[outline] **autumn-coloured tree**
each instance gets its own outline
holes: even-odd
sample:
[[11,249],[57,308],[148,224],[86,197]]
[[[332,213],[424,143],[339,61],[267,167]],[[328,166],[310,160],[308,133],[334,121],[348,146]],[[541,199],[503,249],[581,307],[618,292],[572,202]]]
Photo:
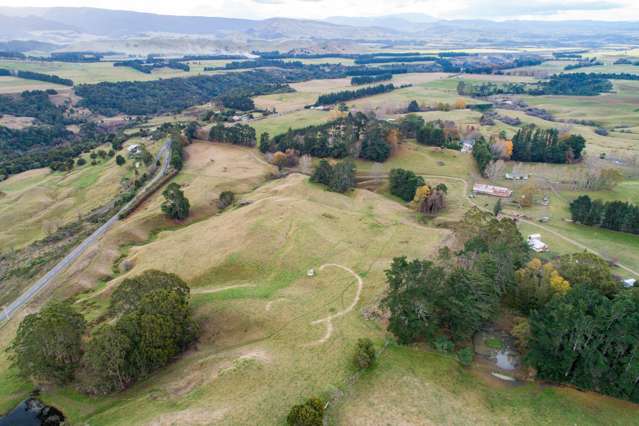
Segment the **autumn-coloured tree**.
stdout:
[[522,188],[521,192],[520,203],[521,207],[532,207],[534,203],[539,192],[539,188],[535,185],[531,183],[529,183]]
[[571,291],[571,284],[562,276],[552,263],[543,263],[539,258],[534,258],[515,273],[516,285],[511,296],[513,304],[525,314],[542,307],[556,294],[562,296]]
[[400,134],[399,129],[395,128],[392,128],[387,132],[386,137],[386,141],[388,145],[389,145],[391,149],[391,153],[395,153],[398,149],[401,138]]
[[454,108],[459,110],[461,109],[465,109],[466,107],[466,102],[462,99],[457,99],[454,104]]
[[420,206],[424,200],[425,200],[429,197],[431,193],[431,189],[430,186],[426,185],[422,185],[417,188],[415,193],[414,202],[418,206]]

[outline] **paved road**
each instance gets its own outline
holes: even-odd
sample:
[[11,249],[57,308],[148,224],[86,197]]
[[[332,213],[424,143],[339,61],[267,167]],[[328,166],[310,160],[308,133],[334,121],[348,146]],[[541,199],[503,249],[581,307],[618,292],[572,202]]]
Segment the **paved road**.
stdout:
[[[118,217],[120,213],[130,207],[135,200],[135,198],[128,203],[117,213],[101,226],[63,258],[63,259],[44,275],[40,278],[20,296],[0,312],[0,321],[8,320],[17,311],[34,298],[37,293],[54,281],[56,277],[83,254],[88,247],[104,235],[119,219]],[[170,154],[171,140],[168,140],[161,148],[156,157],[157,160],[162,159],[162,163],[159,169],[151,180],[140,193],[152,185],[166,174],[168,170],[170,162]]]

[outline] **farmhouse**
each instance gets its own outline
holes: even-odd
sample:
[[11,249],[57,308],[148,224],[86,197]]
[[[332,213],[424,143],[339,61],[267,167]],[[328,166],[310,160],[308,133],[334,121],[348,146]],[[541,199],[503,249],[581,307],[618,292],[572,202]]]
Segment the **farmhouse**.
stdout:
[[527,241],[530,248],[534,251],[538,253],[545,252],[549,250],[549,246],[541,240],[541,235],[539,234],[532,234],[528,236],[528,240]]
[[513,191],[508,188],[490,185],[482,184],[475,184],[473,187],[473,192],[477,194],[481,194],[488,195],[505,198],[511,197]]
[[129,145],[127,148],[128,153],[131,155],[137,154],[138,151],[140,147],[138,144],[131,144],[133,145]]
[[506,173],[505,175],[505,179],[510,180],[528,180],[529,175],[528,174],[510,173]]

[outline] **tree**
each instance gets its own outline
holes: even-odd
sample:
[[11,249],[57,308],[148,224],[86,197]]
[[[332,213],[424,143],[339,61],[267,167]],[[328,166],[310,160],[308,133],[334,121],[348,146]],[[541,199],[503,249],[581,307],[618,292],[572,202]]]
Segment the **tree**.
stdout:
[[75,311],[69,303],[63,302],[52,302],[47,305],[39,312],[26,316],[20,324],[15,337],[9,349],[13,363],[25,377],[32,377],[38,381],[62,384],[69,382],[73,377],[81,357],[81,340],[85,330],[86,323],[82,315]]
[[312,397],[302,404],[296,405],[292,407],[287,417],[287,424],[290,426],[322,426],[324,414],[324,403],[318,398]]
[[142,274],[124,279],[120,285],[115,290],[111,296],[109,311],[110,315],[122,315],[136,309],[140,304],[142,298],[151,292],[157,290],[169,290],[188,297],[190,290],[187,284],[178,275],[157,270],[146,270]]
[[408,202],[414,199],[417,188],[422,186],[425,184],[423,178],[416,175],[413,171],[397,168],[399,169],[392,169],[389,174],[390,190],[391,194],[396,196],[407,202]]
[[501,199],[499,197],[493,208],[493,214],[497,217],[501,213],[503,209]]
[[185,131],[185,135],[188,141],[190,142],[197,138],[197,134],[199,127],[197,121],[192,121],[186,126]]
[[407,108],[407,112],[410,113],[415,113],[420,111],[420,108],[418,103],[416,100],[412,100],[409,104]]
[[355,186],[355,172],[356,170],[355,165],[352,160],[346,159],[336,164],[333,168],[333,170],[329,184],[329,189],[334,192],[342,193],[346,192]]
[[432,191],[432,188],[428,185],[424,185],[420,186],[416,189],[415,194],[413,201],[418,207],[429,197]]
[[423,339],[430,340],[439,334],[445,334],[454,340],[465,340],[495,314],[499,301],[498,296],[490,280],[478,272],[456,268],[449,272],[427,260],[414,260],[410,262],[404,257],[393,259],[390,269],[385,271],[389,289],[382,303],[390,312],[389,329],[401,343],[409,343]]
[[564,295],[570,290],[571,286],[569,282],[564,278],[560,274],[551,263],[544,264],[540,259],[534,258],[523,268],[516,271],[515,275],[516,281],[516,285],[510,297],[514,306],[523,313],[527,314],[546,305],[554,295]]
[[270,149],[270,138],[269,133],[265,132],[260,135],[259,149],[261,153],[267,153]]
[[116,164],[119,166],[121,166],[125,164],[126,162],[125,158],[121,155],[119,153],[116,157]]
[[84,158],[80,157],[77,161],[76,163],[79,167],[84,165],[86,164],[86,160]]
[[639,352],[639,298],[634,291],[622,291],[610,300],[598,291],[586,285],[578,285],[564,297],[552,299],[547,305],[530,316],[530,330],[529,351],[526,357],[526,362],[536,369],[539,378],[550,381],[568,383],[583,389],[590,389],[617,397],[639,402],[639,364],[636,357]]
[[85,393],[103,395],[124,389],[134,380],[127,364],[127,354],[131,350],[132,344],[128,337],[114,326],[106,324],[98,330],[87,344],[82,360],[81,387]]
[[590,213],[592,205],[592,201],[588,195],[582,195],[577,198],[570,203],[570,209],[572,220],[576,222],[584,223]]
[[328,186],[330,184],[333,174],[333,168],[330,163],[326,160],[322,159],[319,163],[310,179],[311,182],[323,184]]
[[162,193],[165,199],[161,206],[162,211],[169,217],[176,220],[183,220],[187,218],[189,214],[190,206],[189,200],[184,195],[177,183],[174,182],[170,184]]
[[223,191],[220,195],[217,203],[218,209],[223,210],[227,208],[229,206],[234,202],[235,196],[233,192],[231,191]]
[[521,192],[520,203],[521,207],[529,208],[533,206],[536,200],[537,195],[539,191],[538,187],[532,183],[528,183],[522,188]]
[[472,153],[477,163],[480,173],[484,174],[488,165],[492,160],[492,156],[488,142],[481,136],[474,144]]
[[412,138],[416,138],[418,131],[425,125],[425,121],[422,117],[415,114],[408,114],[401,120],[400,125],[400,132],[402,136]]
[[376,162],[383,162],[387,160],[391,154],[391,149],[389,145],[386,141],[386,138],[383,131],[380,126],[374,126],[368,129],[367,133],[362,143],[359,156],[360,158]]
[[433,192],[432,190],[429,195],[419,204],[418,209],[419,212],[426,215],[436,215],[440,211],[446,207],[446,192],[441,189],[436,188]]
[[363,370],[372,367],[376,359],[376,352],[372,341],[368,338],[360,338],[357,342],[356,348],[353,361],[357,369]]
[[553,261],[557,268],[558,272],[570,282],[576,285],[585,285],[597,290],[602,294],[608,297],[612,297],[620,290],[620,286],[614,277],[610,268],[605,260],[594,254],[585,252],[569,254],[561,256]]

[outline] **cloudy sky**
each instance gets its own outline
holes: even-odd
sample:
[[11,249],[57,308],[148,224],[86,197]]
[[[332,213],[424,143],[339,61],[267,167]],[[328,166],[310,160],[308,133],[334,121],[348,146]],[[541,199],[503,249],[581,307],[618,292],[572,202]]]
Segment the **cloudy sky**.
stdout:
[[120,9],[179,15],[199,15],[250,18],[286,17],[314,19],[322,19],[331,16],[375,16],[389,14],[420,13],[443,19],[480,18],[495,19],[553,19],[639,20],[639,0],[207,0],[156,0],[152,2],[145,0],[26,0],[14,1],[0,0],[1,6],[85,6],[115,9]]

